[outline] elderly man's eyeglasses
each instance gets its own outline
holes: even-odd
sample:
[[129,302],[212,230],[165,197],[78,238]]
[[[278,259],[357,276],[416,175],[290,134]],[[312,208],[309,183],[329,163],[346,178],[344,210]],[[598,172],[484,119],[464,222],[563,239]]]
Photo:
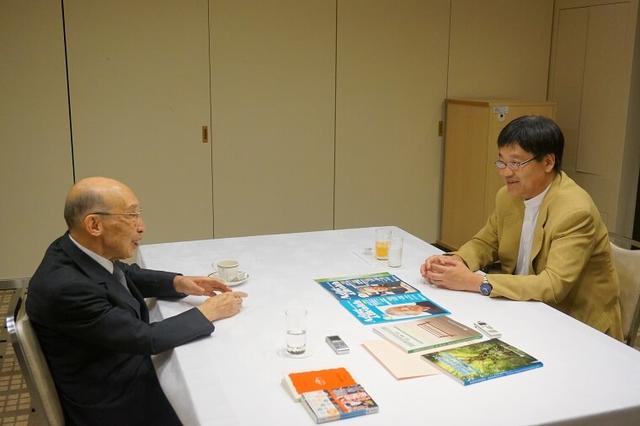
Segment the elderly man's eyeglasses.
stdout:
[[119,213],[103,212],[93,212],[88,214],[93,214],[111,216],[124,216],[134,220],[135,222],[139,221],[142,214],[142,211],[138,211],[134,212]]
[[530,162],[536,159],[536,157],[534,157],[530,159],[522,162],[514,162],[516,161],[506,162],[499,160],[495,161],[495,166],[499,169],[503,169],[508,168],[511,170],[517,170],[521,168]]

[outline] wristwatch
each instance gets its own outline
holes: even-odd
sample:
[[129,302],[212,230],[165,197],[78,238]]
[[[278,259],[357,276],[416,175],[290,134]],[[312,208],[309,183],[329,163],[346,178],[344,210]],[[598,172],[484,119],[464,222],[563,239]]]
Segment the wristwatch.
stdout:
[[480,293],[483,295],[488,296],[491,294],[493,287],[488,280],[487,276],[485,275],[484,274],[480,288]]

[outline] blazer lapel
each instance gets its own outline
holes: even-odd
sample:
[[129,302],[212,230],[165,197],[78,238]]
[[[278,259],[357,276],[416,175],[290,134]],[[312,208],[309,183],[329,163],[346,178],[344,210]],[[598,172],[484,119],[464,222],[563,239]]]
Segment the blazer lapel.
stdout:
[[512,208],[508,209],[503,222],[502,236],[500,240],[500,252],[504,255],[500,256],[502,265],[502,269],[505,273],[512,274],[515,270],[517,262],[517,255],[519,250],[520,238],[524,214],[524,203],[519,199],[514,198]]
[[122,285],[113,274],[111,274],[103,267],[78,248],[69,238],[67,232],[61,243],[61,247],[66,253],[89,278],[93,282],[106,288],[112,297],[118,304],[132,309],[138,318],[141,318],[141,306],[138,298],[129,293]]
[[548,216],[548,209],[550,202],[555,195],[556,190],[561,183],[563,171],[559,173],[554,179],[543,201],[538,214],[534,231],[532,246],[530,258],[528,266],[528,270],[530,274],[536,274],[532,267],[534,260],[539,254],[541,250],[544,234],[544,229]]

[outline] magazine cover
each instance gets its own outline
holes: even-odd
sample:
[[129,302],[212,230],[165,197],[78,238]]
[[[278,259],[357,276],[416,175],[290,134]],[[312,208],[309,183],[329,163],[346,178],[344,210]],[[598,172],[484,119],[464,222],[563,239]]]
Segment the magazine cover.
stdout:
[[408,353],[415,352],[482,338],[482,334],[471,328],[454,320],[446,315],[433,318],[429,318],[408,322],[378,327],[374,328],[375,332]]
[[498,339],[492,339],[463,346],[422,355],[423,358],[430,362],[442,371],[465,385],[471,384],[536,368],[542,367],[543,363],[525,352]]
[[315,279],[319,284],[333,295],[355,317],[362,323],[366,325],[411,319],[423,318],[450,314],[450,312],[429,299],[417,290],[396,276],[385,272],[360,276]]
[[364,299],[377,296],[402,294],[419,292],[417,290],[394,275],[384,272],[360,276],[329,278],[320,278],[315,281],[319,283],[339,300],[343,300]]

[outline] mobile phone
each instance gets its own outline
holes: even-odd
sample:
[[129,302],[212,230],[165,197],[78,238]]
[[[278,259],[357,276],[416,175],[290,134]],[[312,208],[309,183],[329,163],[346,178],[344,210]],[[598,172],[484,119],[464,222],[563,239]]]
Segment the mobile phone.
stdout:
[[327,336],[325,340],[330,347],[338,354],[345,354],[349,353],[350,349],[346,344],[340,337],[336,335]]
[[487,323],[483,321],[478,321],[474,322],[474,328],[475,328],[483,334],[490,338],[497,338],[501,336],[501,333],[497,330]]

